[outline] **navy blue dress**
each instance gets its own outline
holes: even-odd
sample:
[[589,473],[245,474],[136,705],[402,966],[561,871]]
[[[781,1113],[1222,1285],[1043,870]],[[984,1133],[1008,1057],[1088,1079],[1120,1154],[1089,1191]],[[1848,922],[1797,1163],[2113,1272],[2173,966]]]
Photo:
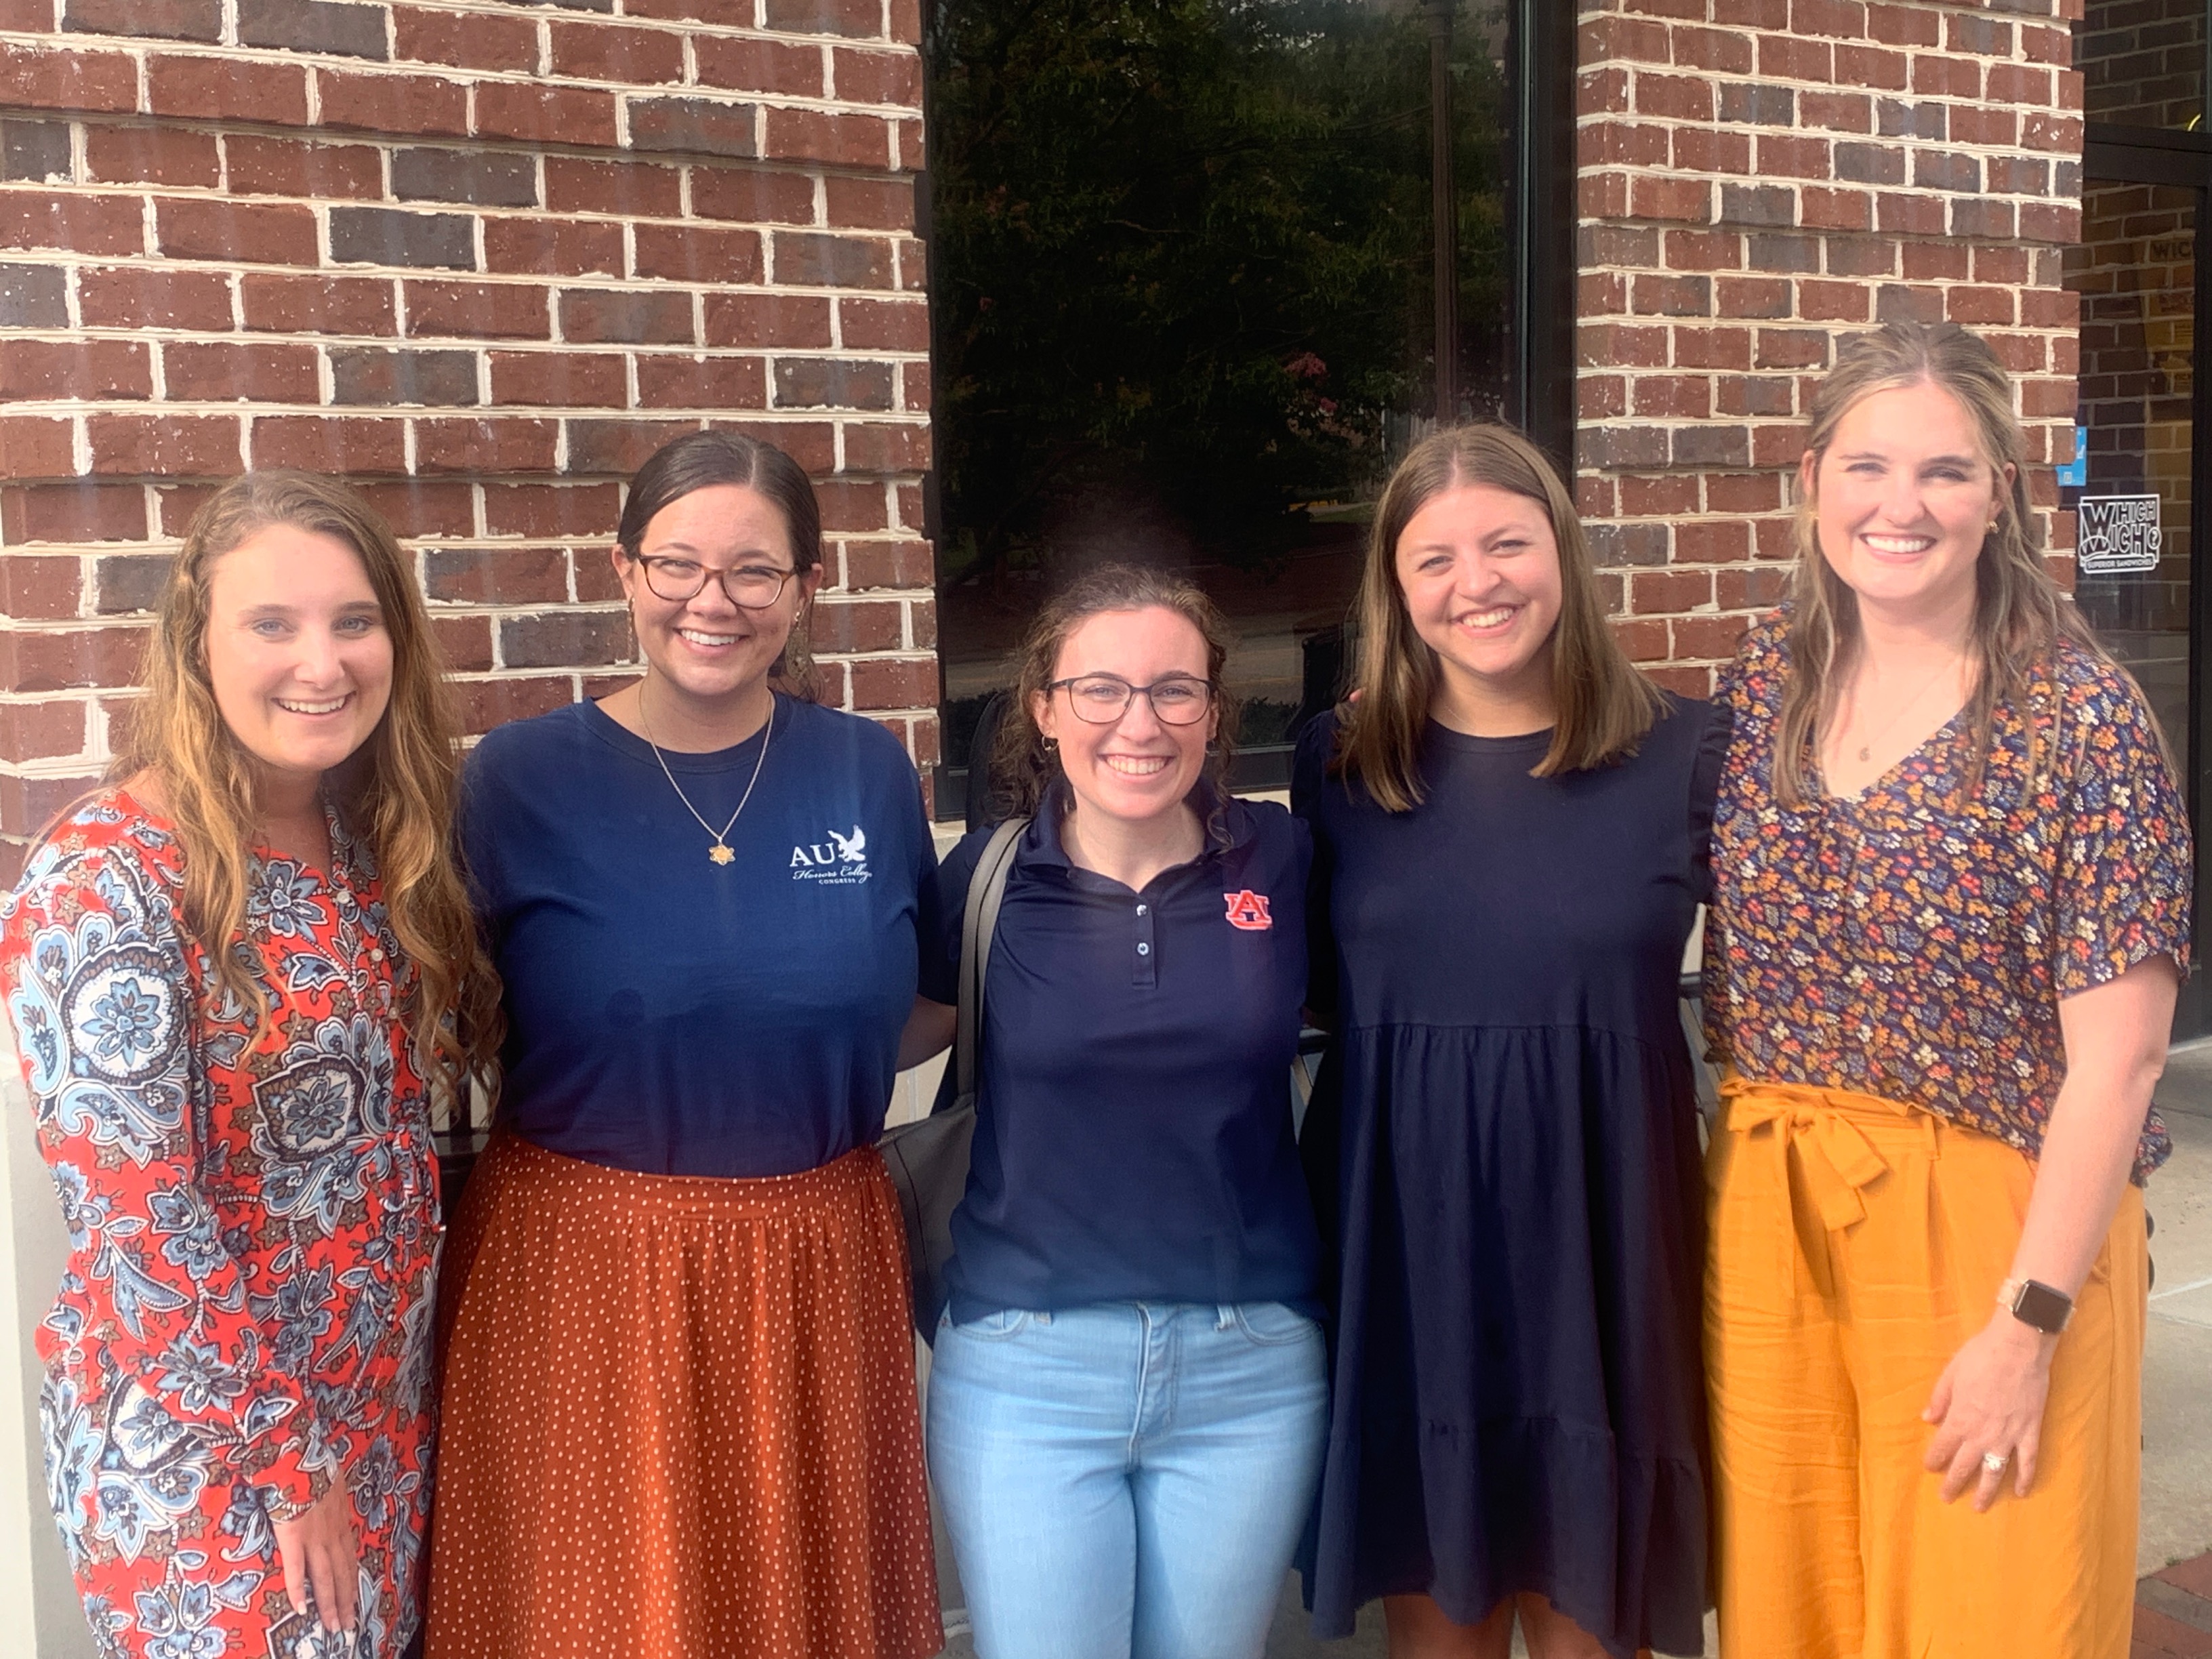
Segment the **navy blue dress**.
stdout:
[[1429,725],[1422,805],[1393,815],[1325,769],[1335,724],[1318,721],[1300,746],[1292,799],[1316,836],[1315,1004],[1335,1026],[1303,1136],[1335,1310],[1331,1429],[1307,1591],[1319,1635],[1348,1635],[1357,1607],[1380,1595],[1427,1592],[1455,1621],[1477,1622],[1507,1595],[1537,1592],[1623,1656],[1640,1646],[1700,1653],[1706,1589],[1705,1409],[1700,1357],[1703,1189],[1692,1071],[1677,1000],[1682,950],[1707,887],[1706,847],[1727,716],[1703,702],[1674,699],[1632,758],[1592,772],[1533,779],[1550,735],[1482,739]]

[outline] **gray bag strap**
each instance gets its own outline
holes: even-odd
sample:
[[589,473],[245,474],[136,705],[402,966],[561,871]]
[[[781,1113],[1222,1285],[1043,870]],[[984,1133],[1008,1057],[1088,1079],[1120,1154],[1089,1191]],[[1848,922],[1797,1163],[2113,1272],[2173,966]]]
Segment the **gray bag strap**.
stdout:
[[1020,837],[1031,820],[1026,815],[1008,819],[997,827],[981,855],[968,892],[964,910],[955,1056],[956,1101],[974,1096],[983,994],[988,960],[1007,880]]

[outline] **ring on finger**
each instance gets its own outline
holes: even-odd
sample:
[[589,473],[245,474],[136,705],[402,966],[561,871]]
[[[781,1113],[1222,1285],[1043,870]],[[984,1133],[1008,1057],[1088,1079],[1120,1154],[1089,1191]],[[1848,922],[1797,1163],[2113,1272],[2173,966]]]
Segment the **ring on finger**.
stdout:
[[2002,1475],[2010,1462],[2009,1455],[1990,1451],[1984,1454],[1980,1461],[1984,1471],[1993,1475]]

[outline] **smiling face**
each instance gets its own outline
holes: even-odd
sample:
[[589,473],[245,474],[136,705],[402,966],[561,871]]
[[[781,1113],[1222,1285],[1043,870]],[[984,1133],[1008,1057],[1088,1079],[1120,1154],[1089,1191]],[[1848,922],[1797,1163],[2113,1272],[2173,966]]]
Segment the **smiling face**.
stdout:
[[1923,382],[1869,394],[1844,412],[1825,451],[1805,455],[1800,477],[1814,508],[1818,546],[1829,568],[1866,606],[1907,618],[1924,618],[1954,612],[1971,618],[1975,601],[1977,560],[2013,477],[2011,467],[1997,468],[1986,456],[1973,422],[1956,396],[1933,383]]
[[394,658],[392,640],[362,561],[352,546],[333,536],[288,525],[263,528],[213,561],[210,569],[205,664],[217,708],[232,735],[267,772],[295,783],[313,781],[353,754],[374,732],[391,700]]
[[[1038,696],[1032,711],[1042,734],[1058,742],[1061,765],[1077,799],[1078,811],[1137,823],[1176,809],[1198,781],[1218,718],[1212,710],[1188,726],[1162,722],[1147,696],[1132,696],[1118,720],[1094,724],[1076,713],[1073,688],[1064,686]],[[1207,684],[1208,644],[1199,629],[1181,613],[1164,607],[1150,606],[1138,610],[1096,613],[1073,629],[1061,647],[1053,678],[1060,682],[1095,675],[1112,676],[1131,686],[1154,686],[1174,679]]]
[[[645,567],[617,549],[614,563],[631,606],[640,647],[655,673],[672,689],[707,706],[737,702],[758,689],[781,657],[799,611],[820,581],[819,568],[793,577],[795,561],[790,531],[781,514],[763,494],[744,485],[716,484],[694,490],[665,505],[647,522],[637,550],[641,559],[680,562],[659,566],[653,583],[647,580]],[[742,608],[730,599],[722,581],[710,576],[690,600],[666,600],[653,591],[656,585],[672,592],[697,573],[686,565],[714,573],[750,569],[788,576],[775,601],[762,609]]]
[[1397,541],[1395,574],[1414,632],[1437,654],[1447,696],[1458,704],[1550,708],[1552,641],[1563,605],[1563,585],[1556,534],[1543,503],[1490,484],[1461,484],[1434,495],[1410,518]]

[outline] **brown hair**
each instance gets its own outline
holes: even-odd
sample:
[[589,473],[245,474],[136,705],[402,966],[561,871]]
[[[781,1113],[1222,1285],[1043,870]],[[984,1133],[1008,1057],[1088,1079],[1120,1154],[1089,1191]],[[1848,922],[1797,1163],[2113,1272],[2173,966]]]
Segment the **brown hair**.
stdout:
[[[1995,708],[2023,697],[2032,668],[2050,659],[2062,637],[2102,659],[2105,655],[2085,620],[2045,568],[2027,495],[2026,439],[2014,410],[2012,381],[1988,343],[1959,325],[1895,321],[1850,341],[1814,394],[1807,448],[1814,477],[1844,414],[1869,394],[1924,383],[1955,397],[1974,426],[1986,460],[1999,476],[2008,464],[2014,469],[2009,489],[1999,495],[1997,523],[1985,535],[1976,565],[1977,599],[1970,647],[1978,676],[1966,707],[1971,758],[1962,787],[1975,788],[1991,745]],[[1804,757],[1832,710],[1837,671],[1848,665],[1859,641],[1856,596],[1829,566],[1818,544],[1815,496],[1803,487],[1802,470],[1795,528],[1797,553],[1788,640],[1790,665],[1778,724],[1772,775],[1777,802],[1794,807],[1807,801]],[[2031,720],[2028,754],[2030,776],[2040,775],[2053,757]]]
[[[651,455],[632,478],[617,532],[617,546],[626,557],[635,561],[650,520],[665,507],[698,489],[718,485],[737,485],[755,490],[779,511],[792,544],[795,571],[801,575],[819,565],[821,554],[820,511],[811,483],[796,461],[773,446],[743,434],[724,431],[700,431],[675,438]],[[776,676],[802,695],[811,695],[815,667],[807,645],[805,607],[795,619]]]
[[1441,678],[1436,654],[1415,632],[1395,570],[1396,547],[1408,523],[1430,501],[1449,490],[1471,485],[1490,486],[1529,499],[1544,508],[1558,545],[1563,604],[1553,637],[1553,691],[1558,716],[1549,748],[1530,775],[1546,777],[1599,767],[1633,752],[1660,713],[1659,693],[1628,659],[1608,626],[1583,529],[1567,490],[1545,456],[1522,434],[1503,424],[1477,423],[1440,431],[1416,445],[1395,471],[1377,506],[1355,609],[1358,629],[1357,697],[1340,706],[1338,743],[1331,769],[1358,781],[1386,811],[1408,811],[1425,799],[1419,763],[1423,736]]
[[281,525],[334,538],[360,556],[393,647],[391,702],[367,743],[332,780],[347,826],[367,843],[382,879],[390,923],[416,975],[402,1017],[433,1076],[426,1080],[450,1104],[465,1104],[468,1079],[489,1073],[503,1031],[498,978],[482,951],[453,838],[459,733],[424,604],[389,526],[346,485],[309,473],[278,470],[250,473],[222,487],[194,518],[161,597],[128,743],[110,769],[113,779],[149,773],[158,781],[184,856],[183,925],[210,957],[218,989],[258,1012],[258,1031],[267,1031],[272,1015],[246,960],[228,946],[245,929],[258,817],[254,766],[217,709],[206,658],[210,574],[216,561],[263,530]]
[[1061,777],[1058,758],[1038,726],[1034,708],[1054,678],[1065,642],[1085,620],[1097,614],[1158,608],[1171,611],[1190,623],[1206,641],[1207,680],[1215,697],[1216,735],[1209,750],[1205,775],[1218,790],[1224,787],[1241,703],[1221,679],[1229,647],[1229,630],[1218,610],[1198,586],[1181,575],[1149,568],[1115,563],[1097,567],[1077,579],[1045,605],[1030,628],[1018,652],[1016,679],[991,760],[991,775],[997,799],[1006,803],[1007,817],[1034,813]]

